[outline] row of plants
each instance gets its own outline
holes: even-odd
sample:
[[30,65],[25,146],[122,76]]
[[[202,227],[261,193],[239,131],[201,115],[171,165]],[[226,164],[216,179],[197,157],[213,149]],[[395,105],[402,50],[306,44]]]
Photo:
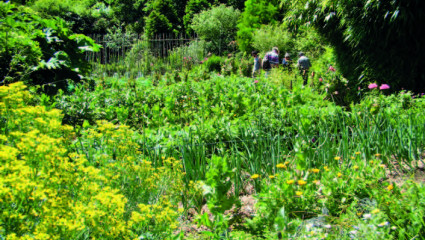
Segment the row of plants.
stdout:
[[[319,81],[315,78],[311,80],[313,88],[300,86],[300,76],[287,79],[282,78],[282,83],[279,78],[254,80],[235,76],[227,77],[217,74],[197,75],[185,72],[164,75],[160,80],[153,77],[142,77],[137,79],[117,78],[107,78],[76,86],[72,95],[61,93],[55,98],[55,106],[63,110],[65,114],[64,122],[79,126],[85,121],[91,124],[98,120],[105,120],[128,125],[144,134],[148,139],[156,135],[168,137],[157,137],[152,145],[178,145],[185,131],[201,142],[216,142],[237,139],[250,135],[237,128],[246,128],[256,136],[290,135],[294,136],[298,134],[316,136],[321,130],[316,126],[323,126],[323,133],[341,134],[345,126],[358,126],[363,131],[369,130],[366,126],[372,126],[378,129],[396,128],[410,123],[409,116],[418,114],[423,104],[422,98],[413,99],[411,93],[404,93],[385,96],[385,90],[357,90],[357,95],[367,95],[361,103],[345,107],[336,106],[333,102],[339,95],[332,90],[336,78],[333,72],[321,75]],[[44,105],[51,106],[52,102],[45,95],[41,100]],[[294,89],[286,88],[291,81]],[[283,72],[276,70],[278,74]],[[342,120],[345,124],[339,124]]]

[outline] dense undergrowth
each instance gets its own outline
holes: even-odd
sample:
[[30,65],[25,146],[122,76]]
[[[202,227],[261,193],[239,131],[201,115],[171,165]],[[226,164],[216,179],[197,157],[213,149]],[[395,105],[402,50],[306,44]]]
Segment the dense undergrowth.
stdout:
[[[397,183],[387,179],[389,172],[413,170],[421,162],[425,138],[423,110],[424,100],[405,92],[388,96],[376,89],[360,92],[367,95],[360,103],[345,107],[337,106],[326,91],[327,83],[319,82],[303,88],[295,80],[290,91],[286,83],[261,78],[255,81],[244,77],[225,77],[213,74],[206,79],[187,78],[138,79],[108,78],[75,86],[72,95],[58,94],[55,99],[30,93],[21,82],[1,87],[1,147],[0,236],[10,239],[140,239],[203,238],[207,239],[312,238],[348,239],[352,238],[383,239],[410,239],[424,234],[423,185],[408,179]],[[239,195],[249,195],[256,199],[255,211],[249,216],[239,214],[242,204]],[[204,232],[186,230],[193,225],[204,225]],[[205,203],[210,211],[203,214]]]

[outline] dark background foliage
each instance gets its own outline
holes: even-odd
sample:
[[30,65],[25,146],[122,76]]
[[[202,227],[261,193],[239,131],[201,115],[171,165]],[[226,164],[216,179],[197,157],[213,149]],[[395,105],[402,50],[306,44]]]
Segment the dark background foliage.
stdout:
[[[69,1],[36,0],[32,1],[12,1],[18,5],[26,6],[26,21],[33,21],[26,31],[24,26],[13,27],[2,18],[1,23],[2,39],[12,39],[11,32],[20,33],[35,29],[42,30],[47,27],[41,23],[46,20],[53,21],[65,20],[63,26],[71,31],[63,31],[59,28],[51,27],[53,34],[63,34],[59,39],[68,34],[76,33],[89,34],[97,33],[104,34],[140,34],[149,39],[159,34],[176,37],[181,34],[195,34],[206,40],[207,51],[222,55],[237,50],[248,54],[255,49],[254,35],[274,28],[286,30],[285,37],[292,36],[298,46],[303,46],[303,42],[308,41],[308,36],[314,36],[317,32],[322,37],[316,44],[320,46],[330,46],[334,51],[336,68],[353,87],[364,86],[372,82],[389,84],[392,90],[407,89],[419,92],[425,91],[425,74],[421,67],[425,65],[424,59],[425,47],[423,39],[425,29],[422,25],[424,21],[425,2],[420,0],[397,0],[391,1],[367,0],[300,0],[296,1],[282,0],[234,0],[230,1],[216,0],[184,0],[180,1],[162,0],[85,0]],[[27,53],[37,48],[39,42],[42,49],[47,46],[36,32],[28,38],[37,41],[36,45],[26,42],[12,43],[24,50],[17,52],[13,47],[11,42],[2,45],[2,76],[9,72],[12,55],[16,61],[23,57],[26,63],[13,65],[13,74],[21,73],[40,60],[48,61],[51,54],[65,48],[71,65],[81,65],[80,60],[74,60],[70,50],[71,44],[55,42],[48,44],[54,51],[33,54]],[[215,38],[203,37],[209,31],[213,31],[212,26],[193,28],[193,18],[205,11],[211,11],[222,3],[241,13],[236,27],[229,30]],[[302,50],[313,56],[308,49],[291,49],[291,53]],[[213,47],[219,41],[221,47]]]
[[423,38],[425,29],[422,25],[424,21],[425,1],[365,1],[361,0],[351,1],[302,1],[300,5],[290,4],[292,10],[288,15],[288,20],[292,22],[294,27],[300,24],[310,24],[335,48],[338,66],[344,76],[359,83],[363,79],[380,83],[390,83],[394,90],[403,88],[419,91],[425,90],[425,75],[423,69],[425,62],[423,56],[425,49]]

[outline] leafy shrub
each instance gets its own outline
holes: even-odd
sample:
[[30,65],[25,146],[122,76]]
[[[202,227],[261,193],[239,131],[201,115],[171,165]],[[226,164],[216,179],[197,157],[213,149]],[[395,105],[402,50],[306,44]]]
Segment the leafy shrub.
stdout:
[[292,33],[289,32],[284,25],[262,25],[260,28],[253,31],[252,43],[252,47],[260,52],[264,53],[270,51],[274,47],[278,47],[281,53],[283,54],[287,52],[291,53],[296,51],[295,45],[297,40],[292,37]]
[[274,24],[281,20],[281,18],[285,12],[283,9],[280,9],[280,1],[276,0],[268,1],[270,0],[247,0],[245,3],[245,7],[237,26],[238,27],[237,34],[237,40],[240,50],[247,52],[253,51],[252,44],[252,40],[254,36],[254,31],[264,24]]
[[30,4],[31,8],[37,11],[44,18],[49,18],[58,17],[64,19],[68,24],[72,31],[77,33],[88,34],[99,33],[104,34],[112,27],[117,25],[117,21],[113,19],[113,13],[110,6],[105,5],[105,3],[91,1],[89,0],[67,1],[37,0]]
[[185,10],[185,14],[183,17],[183,23],[187,34],[190,34],[194,32],[191,28],[192,20],[194,15],[200,13],[201,11],[209,9],[212,5],[206,0],[189,0],[186,5]]
[[140,70],[145,73],[149,73],[151,69],[151,63],[156,62],[155,58],[152,53],[149,47],[149,43],[146,41],[141,40],[135,43],[130,50],[126,53],[125,60],[125,64],[127,69],[133,69]]
[[175,69],[180,69],[185,68],[190,70],[193,65],[198,63],[202,61],[206,55],[205,51],[206,45],[204,40],[200,40],[198,41],[192,41],[185,45],[175,48],[169,52],[167,58],[171,64],[170,68]]
[[238,76],[245,77],[252,77],[252,72],[253,62],[252,57],[251,55],[244,52],[240,52],[235,54],[235,66]]
[[223,60],[221,57],[213,55],[213,56],[210,57],[203,62],[203,65],[208,72],[220,72]]
[[[5,24],[1,25],[0,41],[7,43],[0,46],[0,61],[2,64],[0,70],[0,78],[3,83],[8,83],[23,80],[33,85],[42,85],[48,83],[54,82],[60,87],[64,88],[66,85],[63,80],[70,79],[79,81],[82,75],[86,74],[90,70],[90,66],[85,59],[85,53],[89,51],[99,51],[99,46],[90,38],[80,34],[73,34],[67,27],[64,21],[59,19],[42,19],[25,7],[15,7],[13,4],[0,2],[0,13]],[[54,86],[52,90],[56,89]]]
[[221,5],[211,8],[210,10],[204,11],[194,16],[192,21],[191,27],[201,39],[207,41],[210,45],[207,50],[219,55],[227,50],[232,48],[228,45],[235,40],[236,34],[236,25],[240,14],[240,10],[236,10],[232,7],[226,7],[225,5]]

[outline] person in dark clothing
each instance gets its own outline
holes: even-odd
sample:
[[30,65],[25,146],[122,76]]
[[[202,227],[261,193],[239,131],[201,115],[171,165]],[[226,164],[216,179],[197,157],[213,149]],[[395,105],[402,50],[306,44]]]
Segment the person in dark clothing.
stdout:
[[297,62],[297,67],[299,70],[300,74],[302,77],[303,81],[303,85],[306,85],[308,81],[308,73],[311,66],[310,60],[305,56],[303,52],[300,52],[299,54],[299,58]]
[[285,53],[285,55],[283,59],[282,60],[282,64],[284,68],[285,69],[289,71],[287,72],[292,72],[292,62],[293,62],[291,58],[290,59],[290,55],[289,53]]

